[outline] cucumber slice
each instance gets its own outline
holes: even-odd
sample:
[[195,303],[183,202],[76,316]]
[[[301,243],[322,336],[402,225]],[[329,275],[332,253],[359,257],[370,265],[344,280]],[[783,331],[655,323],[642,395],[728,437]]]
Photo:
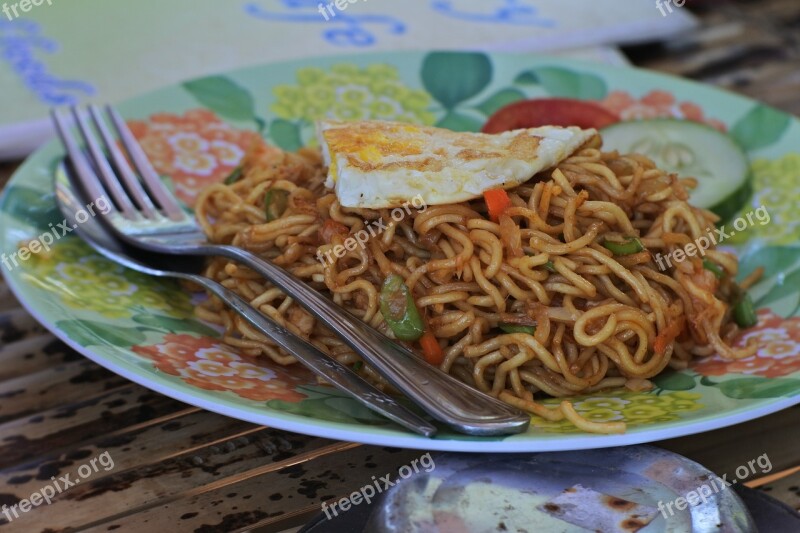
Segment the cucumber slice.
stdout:
[[690,121],[674,119],[650,119],[616,123],[601,130],[604,150],[617,150],[621,153],[641,153],[651,158],[660,169],[676,173],[682,177],[695,177],[698,181],[698,187],[689,194],[692,205],[710,209],[725,221],[738,212],[748,201],[753,192],[747,156],[740,146],[729,136],[707,125]]

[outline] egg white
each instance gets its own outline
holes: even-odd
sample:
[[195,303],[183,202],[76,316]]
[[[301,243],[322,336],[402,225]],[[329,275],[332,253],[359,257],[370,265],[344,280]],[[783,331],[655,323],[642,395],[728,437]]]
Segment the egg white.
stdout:
[[328,168],[327,186],[334,189],[342,206],[362,208],[387,208],[400,206],[418,196],[429,206],[461,202],[480,197],[487,190],[498,188],[508,189],[520,185],[542,170],[552,167],[568,157],[597,133],[594,129],[548,126],[490,134],[451,131],[439,128],[384,121],[361,121],[355,122],[319,121],[317,128],[323,159]]

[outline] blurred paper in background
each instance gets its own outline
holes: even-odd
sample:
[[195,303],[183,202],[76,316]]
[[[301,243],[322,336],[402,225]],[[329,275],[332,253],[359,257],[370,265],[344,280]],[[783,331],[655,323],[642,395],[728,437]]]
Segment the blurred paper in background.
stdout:
[[340,0],[329,5],[315,0],[103,0],[44,0],[39,7],[28,3],[29,11],[23,13],[16,2],[18,16],[0,13],[0,160],[28,154],[49,135],[48,108],[86,102],[114,102],[182,80],[264,62],[330,54],[405,49],[469,49],[548,52],[569,50],[569,56],[604,62],[623,62],[622,56],[610,45],[665,38],[693,27],[695,21],[685,9],[672,6],[673,12],[664,16],[650,1],[608,0]]

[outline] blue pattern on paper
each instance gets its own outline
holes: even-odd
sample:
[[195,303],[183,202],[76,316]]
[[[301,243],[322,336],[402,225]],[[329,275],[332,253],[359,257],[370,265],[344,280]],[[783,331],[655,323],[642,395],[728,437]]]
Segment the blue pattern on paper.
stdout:
[[519,25],[527,25],[551,28],[557,25],[556,21],[539,17],[538,8],[528,4],[526,0],[492,0],[486,4],[499,4],[492,10],[478,12],[472,11],[460,11],[454,6],[457,2],[453,0],[432,0],[431,7],[436,11],[444,15],[473,22]]
[[39,100],[48,105],[70,105],[77,104],[82,96],[90,96],[96,93],[95,86],[83,81],[59,79],[47,71],[47,66],[40,60],[36,58],[36,51],[52,54],[58,51],[58,44],[53,40],[42,36],[40,25],[31,20],[21,19],[10,21],[0,19],[0,64],[5,63],[19,76],[27,88],[37,96]]
[[377,42],[377,37],[364,26],[376,24],[388,26],[387,31],[392,34],[399,35],[406,33],[406,25],[401,21],[389,16],[362,14],[349,14],[334,7],[335,16],[331,17],[328,11],[328,21],[320,11],[320,6],[325,6],[330,2],[317,0],[277,0],[284,10],[273,10],[261,6],[254,2],[246,4],[244,8],[246,13],[251,16],[259,19],[298,23],[302,24],[319,23],[329,27],[322,31],[322,37],[329,43],[336,46],[370,47]]

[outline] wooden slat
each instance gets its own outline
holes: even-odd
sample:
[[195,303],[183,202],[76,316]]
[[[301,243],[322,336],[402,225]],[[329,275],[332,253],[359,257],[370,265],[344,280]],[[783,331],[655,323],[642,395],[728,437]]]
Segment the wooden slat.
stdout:
[[786,470],[770,473],[757,479],[745,482],[744,485],[751,488],[755,488],[774,483],[785,478],[792,477],[800,474],[800,465]]
[[0,382],[40,371],[46,368],[83,359],[83,357],[63,343],[52,334],[42,334],[0,346]]
[[10,178],[13,173],[19,165],[19,162],[0,162],[0,189],[2,189]]
[[[12,309],[19,307],[19,304],[11,291],[0,275],[0,313]],[[0,176],[0,183],[2,183],[2,176]]]
[[633,50],[637,65],[694,79],[735,91],[778,107],[796,115],[800,115],[800,81],[797,75],[800,69],[800,4],[795,0],[771,0],[743,2],[708,2],[701,13],[704,24],[699,30],[671,39],[658,48],[648,48],[640,54]]
[[744,17],[760,20],[774,26],[785,26],[787,22],[794,25],[796,27],[800,26],[800,4],[795,0],[769,0],[767,3],[762,0],[751,0],[748,2],[741,2],[738,7]]
[[6,311],[0,312],[0,346],[19,341],[47,333],[47,330],[41,325],[21,307],[19,307]]
[[93,396],[102,394],[112,389],[126,385],[128,380],[116,375],[86,359],[76,361],[51,367],[34,373],[0,382],[0,399],[13,399],[13,401],[0,401],[0,423],[4,423],[19,417],[31,415],[39,411],[57,407],[73,401],[79,401]]
[[390,473],[395,480],[398,468],[423,454],[419,451],[349,445],[345,443],[336,443],[329,449],[320,449],[312,457],[299,457],[287,464],[277,463],[249,471],[246,478],[238,480],[221,480],[215,484],[184,494],[180,498],[136,513],[98,521],[86,530],[93,533],[105,531],[117,525],[124,532],[143,522],[159,531],[203,531],[208,533],[245,531],[251,528],[268,526],[273,530],[279,530],[292,524],[293,517],[298,514],[304,516],[321,512],[322,501],[331,501],[373,482],[372,476],[380,477]]
[[762,491],[766,494],[790,506],[800,514],[800,471],[795,471],[793,474],[783,477],[765,484],[759,485],[758,489]]
[[[73,480],[80,465],[107,452],[113,462],[107,470],[98,466],[98,472],[91,477],[96,487],[77,487],[58,505],[73,506],[79,501],[83,505],[107,506],[93,500],[93,496],[108,492],[102,499],[117,498],[122,490],[132,502],[146,498],[142,488],[148,484],[172,488],[169,475],[184,479],[182,483],[192,485],[198,481],[194,469],[206,471],[212,476],[219,475],[221,469],[211,461],[203,461],[204,456],[230,452],[248,442],[262,451],[289,449],[295,452],[302,448],[300,435],[292,441],[271,440],[257,437],[259,432],[264,433],[264,428],[200,411],[194,408],[188,408],[183,411],[159,418],[148,417],[146,422],[131,425],[118,432],[95,434],[93,438],[65,450],[56,450],[36,457],[35,461],[14,465],[0,471],[0,493],[15,502],[39,490],[49,482],[50,477],[69,474]],[[240,458],[229,453],[224,459],[234,464]]]
[[38,458],[43,462],[49,456],[83,446],[87,442],[108,438],[108,442],[103,447],[111,446],[113,442],[124,443],[124,439],[117,439],[121,434],[143,424],[157,424],[159,419],[190,410],[194,412],[199,410],[133,384],[128,384],[112,391],[44,411],[0,425],[0,469],[11,465],[30,462]]
[[800,465],[797,443],[800,443],[800,405],[748,422],[696,435],[657,442],[656,445],[675,452],[699,463],[720,475],[724,473],[733,474],[737,466],[743,465],[765,453],[769,457],[774,472]]
[[[120,460],[135,465],[127,469],[116,466],[107,472],[103,469],[75,486],[56,496],[46,513],[28,513],[15,522],[35,531],[44,530],[58,531],[66,524],[81,525],[106,521],[105,517],[133,516],[137,521],[142,514],[161,507],[170,500],[182,505],[194,495],[202,494],[214,487],[229,493],[238,489],[238,483],[263,471],[277,470],[284,466],[307,460],[310,454],[327,446],[341,446],[326,439],[305,437],[272,429],[252,426],[239,433],[189,449],[183,453],[162,457],[148,453],[144,456],[133,449],[127,452],[127,459],[118,453]],[[81,461],[74,461],[72,465],[64,468],[63,472],[74,472]],[[92,516],[87,516],[83,509],[89,505],[93,510]],[[112,459],[115,452],[110,451]]]

